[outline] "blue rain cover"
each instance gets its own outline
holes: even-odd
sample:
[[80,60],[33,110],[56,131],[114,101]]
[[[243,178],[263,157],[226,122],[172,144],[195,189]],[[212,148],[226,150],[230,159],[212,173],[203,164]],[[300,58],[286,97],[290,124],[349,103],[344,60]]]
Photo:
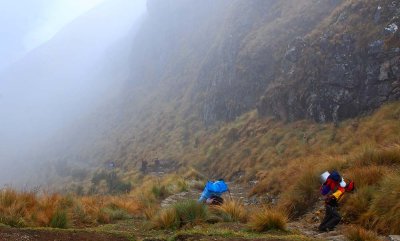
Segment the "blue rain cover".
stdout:
[[212,182],[208,181],[206,185],[206,189],[207,189],[211,192],[215,193],[219,193],[221,194],[227,191],[228,191],[228,187],[226,183],[224,181],[220,181]]
[[212,182],[208,181],[199,199],[199,202],[202,202],[206,200],[212,196],[221,196],[224,192],[228,191],[228,187],[226,183],[223,181]]

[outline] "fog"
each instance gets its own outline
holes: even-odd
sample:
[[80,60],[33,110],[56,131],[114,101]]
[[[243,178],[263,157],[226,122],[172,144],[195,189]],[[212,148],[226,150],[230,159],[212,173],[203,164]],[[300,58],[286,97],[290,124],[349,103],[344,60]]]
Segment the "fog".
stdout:
[[123,49],[117,46],[128,46],[146,13],[146,0],[56,0],[22,1],[0,0],[0,32],[2,37],[0,43],[0,184],[15,184],[21,176],[37,162],[28,155],[35,150],[66,128],[107,100],[111,94],[117,92],[128,73],[126,69],[121,66],[130,50],[129,48]]

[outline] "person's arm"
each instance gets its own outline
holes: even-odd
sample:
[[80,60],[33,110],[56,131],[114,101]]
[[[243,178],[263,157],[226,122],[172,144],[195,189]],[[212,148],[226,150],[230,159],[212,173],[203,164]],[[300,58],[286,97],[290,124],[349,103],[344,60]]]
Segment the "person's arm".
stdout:
[[210,194],[207,188],[205,188],[202,193],[199,199],[198,200],[199,203],[203,203],[209,198]]

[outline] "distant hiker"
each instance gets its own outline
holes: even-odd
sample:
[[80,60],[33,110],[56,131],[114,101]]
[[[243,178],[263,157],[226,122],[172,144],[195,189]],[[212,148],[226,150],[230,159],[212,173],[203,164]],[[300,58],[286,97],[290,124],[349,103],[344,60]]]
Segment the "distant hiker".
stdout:
[[322,185],[320,191],[323,196],[327,196],[325,200],[326,207],[325,212],[325,216],[319,227],[319,231],[326,232],[334,229],[339,222],[341,221],[341,217],[338,211],[338,203],[343,196],[346,191],[352,191],[354,188],[354,183],[350,181],[348,185],[336,170],[330,173],[325,171],[321,176],[321,181]]
[[154,165],[157,172],[160,170],[160,161],[157,157],[154,161]]
[[223,204],[224,201],[222,197],[221,197],[223,193],[229,191],[228,186],[223,179],[214,182],[210,181],[207,182],[203,191],[198,201],[198,202],[203,203],[205,203],[209,205],[219,205]]
[[145,174],[146,172],[147,174],[147,168],[148,162],[147,161],[143,159],[141,162],[141,166],[140,171]]
[[114,169],[116,165],[115,164],[114,162],[110,161],[108,164],[108,168],[110,169]]

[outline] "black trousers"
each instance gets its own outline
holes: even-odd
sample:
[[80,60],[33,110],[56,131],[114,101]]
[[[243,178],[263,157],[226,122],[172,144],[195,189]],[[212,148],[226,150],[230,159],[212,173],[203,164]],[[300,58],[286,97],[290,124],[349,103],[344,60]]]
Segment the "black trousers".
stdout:
[[340,223],[341,218],[340,214],[338,212],[338,207],[333,206],[329,205],[326,205],[325,217],[319,227],[319,230],[322,231],[326,231],[334,229],[335,226]]

